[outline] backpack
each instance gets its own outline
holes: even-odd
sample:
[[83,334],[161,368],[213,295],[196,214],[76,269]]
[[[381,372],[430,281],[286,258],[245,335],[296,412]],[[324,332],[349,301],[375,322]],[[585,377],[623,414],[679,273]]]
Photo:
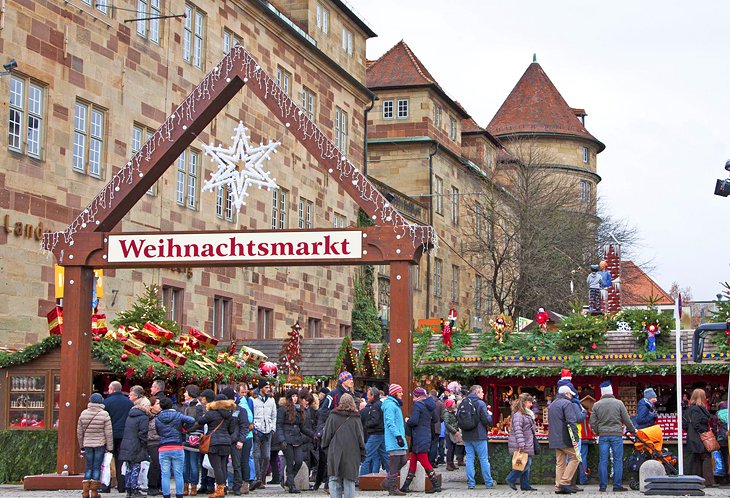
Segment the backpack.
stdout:
[[458,408],[456,413],[457,425],[461,430],[468,431],[477,428],[479,421],[479,415],[478,417],[476,402],[471,398],[468,397],[463,399]]

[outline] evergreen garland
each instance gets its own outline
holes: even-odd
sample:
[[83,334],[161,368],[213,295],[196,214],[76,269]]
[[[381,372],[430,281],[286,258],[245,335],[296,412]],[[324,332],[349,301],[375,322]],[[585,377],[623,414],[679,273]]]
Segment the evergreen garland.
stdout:
[[28,346],[18,351],[12,353],[4,352],[0,352],[0,368],[5,368],[27,363],[37,358],[42,355],[55,349],[61,345],[61,336],[57,335],[50,335],[39,342]]

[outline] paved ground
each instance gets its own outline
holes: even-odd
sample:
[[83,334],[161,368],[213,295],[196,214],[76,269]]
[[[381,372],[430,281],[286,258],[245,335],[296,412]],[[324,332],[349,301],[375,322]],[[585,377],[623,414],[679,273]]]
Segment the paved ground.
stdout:
[[[465,472],[463,468],[453,472],[443,472],[443,492],[438,495],[427,495],[420,493],[409,493],[408,497],[415,498],[430,496],[439,496],[445,498],[458,498],[482,496],[496,497],[508,497],[517,496],[533,498],[556,497],[553,486],[545,485],[534,486],[540,490],[536,492],[514,491],[504,484],[500,484],[493,489],[487,491],[482,485],[473,491],[467,488]],[[23,491],[22,486],[0,485],[0,497],[56,498],[80,496],[80,491]],[[636,498],[644,496],[637,491],[614,494],[610,489],[608,493],[598,493],[598,485],[587,485],[584,492],[576,494],[574,498],[609,498],[613,496],[617,498]],[[263,498],[292,496],[283,491],[279,485],[269,485],[263,490],[257,490],[249,495]],[[705,489],[706,496],[719,497],[730,497],[730,486],[721,488],[709,488]],[[387,496],[387,492],[362,491],[358,490],[356,495],[375,498]],[[321,491],[315,492],[305,492],[301,494],[302,498],[329,496]],[[125,494],[114,492],[107,494],[101,494],[105,498],[124,498]],[[208,495],[197,495],[204,498]]]

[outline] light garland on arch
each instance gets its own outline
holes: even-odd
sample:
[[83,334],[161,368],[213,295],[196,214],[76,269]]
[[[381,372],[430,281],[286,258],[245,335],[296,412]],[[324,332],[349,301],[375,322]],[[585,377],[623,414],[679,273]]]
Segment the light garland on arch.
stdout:
[[[184,131],[187,127],[182,121],[189,123],[193,121],[198,103],[211,98],[211,93],[218,85],[230,83],[232,77],[241,76],[245,84],[255,84],[263,91],[265,99],[273,99],[280,118],[288,129],[295,125],[305,140],[313,141],[322,159],[336,161],[336,168],[328,168],[328,173],[343,182],[349,181],[356,188],[361,200],[365,201],[374,212],[368,213],[373,221],[391,225],[398,239],[409,236],[414,247],[422,246],[424,250],[438,249],[438,238],[433,227],[413,224],[400,214],[347,157],[334,144],[278,84],[273,78],[264,71],[249,52],[237,44],[205,77],[155,132],[139,151],[118,171],[101,191],[64,231],[44,234],[41,243],[42,250],[52,253],[61,241],[71,247],[74,243],[74,235],[83,231],[94,231],[101,221],[97,217],[100,209],[110,209],[123,186],[131,186],[136,179],[143,177],[142,163],[149,163],[157,147],[174,142],[173,131],[181,126]],[[59,263],[63,263],[64,254],[61,250]]]

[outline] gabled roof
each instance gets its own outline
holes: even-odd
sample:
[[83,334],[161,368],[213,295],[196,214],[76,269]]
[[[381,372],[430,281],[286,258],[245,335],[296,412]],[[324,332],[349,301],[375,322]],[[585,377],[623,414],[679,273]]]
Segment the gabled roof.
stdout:
[[456,102],[450,98],[422,63],[415,55],[407,44],[401,40],[377,60],[368,64],[366,72],[366,83],[369,89],[374,90],[392,88],[423,87],[430,87],[460,113],[462,118],[469,117],[468,113]]
[[487,128],[489,132],[498,137],[505,135],[520,134],[558,134],[576,136],[588,139],[595,142],[599,147],[599,153],[606,147],[587,131],[573,109],[567,103],[542,68],[537,62],[532,62],[497,112]]
[[651,278],[633,262],[629,260],[623,260],[621,264],[621,306],[646,306],[649,304],[648,299],[658,299],[654,304],[661,305],[674,305],[674,299],[666,292]]

